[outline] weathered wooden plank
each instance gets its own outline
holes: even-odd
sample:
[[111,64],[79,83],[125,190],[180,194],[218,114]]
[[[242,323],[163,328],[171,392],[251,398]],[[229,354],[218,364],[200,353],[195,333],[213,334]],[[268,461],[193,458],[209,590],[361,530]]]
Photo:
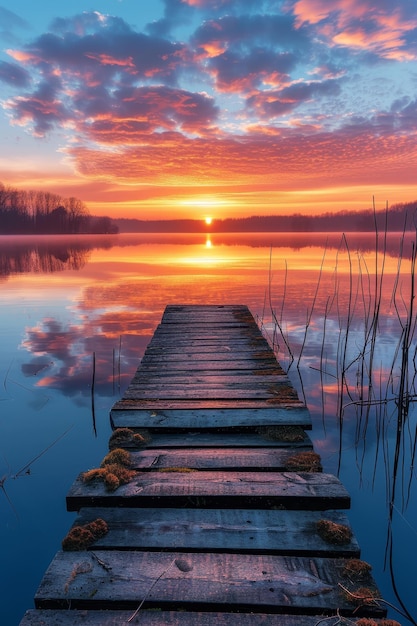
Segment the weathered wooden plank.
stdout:
[[272,367],[274,365],[276,368],[277,363],[273,354],[267,354],[262,352],[244,353],[237,352],[233,354],[214,352],[209,354],[201,352],[197,354],[188,354],[186,350],[177,354],[145,354],[140,365],[155,365],[159,363],[167,363],[193,360],[197,363],[206,362],[216,363],[217,368],[221,368],[223,362],[236,364],[234,363],[238,362],[239,366],[235,365],[234,369],[242,369],[243,365],[247,369],[253,370],[257,367],[259,361]]
[[243,312],[249,312],[249,307],[245,304],[240,303],[222,304],[204,304],[200,303],[196,304],[174,303],[176,304],[170,304],[166,306],[165,311],[166,314],[173,312],[181,312],[188,313],[194,311],[204,310],[213,311],[217,310],[226,311],[234,311],[238,313]]
[[241,336],[233,338],[233,343],[223,339],[191,339],[180,335],[171,337],[167,335],[163,337],[158,337],[155,334],[148,344],[146,350],[151,352],[164,349],[173,351],[180,350],[185,346],[197,352],[199,347],[203,350],[208,350],[213,351],[217,349],[227,350],[233,348],[238,349],[245,348],[265,350],[271,350],[271,348],[266,340],[262,335],[254,337],[247,337]]
[[[247,471],[254,469],[258,471],[290,471],[294,468],[288,462],[296,454],[309,451],[308,447],[296,450],[289,448],[272,448],[266,447],[262,449],[256,448],[235,448],[232,454],[229,448],[193,449],[189,450],[179,449],[144,449],[140,451],[130,451],[132,469],[143,471],[182,467],[203,471],[210,470]],[[316,471],[321,471],[321,466],[318,462],[314,467]]]
[[335,511],[319,512],[313,511],[206,509],[174,509],[170,508],[144,509],[94,508],[82,508],[73,525],[81,526],[101,517],[108,525],[108,533],[95,541],[92,549],[166,550],[168,546],[178,551],[189,551],[224,552],[315,556],[348,557],[359,558],[361,553],[355,536],[345,544],[337,545],[324,541],[317,532],[317,521],[326,520],[349,527],[349,523],[345,514]]
[[191,375],[188,384],[181,387],[171,384],[164,385],[159,380],[151,381],[141,381],[137,379],[132,382],[127,389],[132,392],[141,393],[145,399],[148,392],[154,392],[159,390],[163,393],[171,394],[167,397],[188,397],[190,393],[194,393],[196,397],[205,397],[204,392],[214,397],[216,392],[220,395],[216,397],[222,398],[222,394],[227,394],[226,397],[233,396],[237,396],[240,398],[251,397],[270,397],[270,395],[283,397],[288,396],[292,398],[298,397],[294,388],[286,381],[278,382],[271,380],[263,384],[239,384],[235,392],[236,385],[224,378],[217,383],[209,385],[195,381]]
[[239,350],[252,349],[252,350],[259,349],[272,350],[266,340],[262,335],[255,338],[241,337],[234,337],[232,342],[220,340],[196,340],[190,341],[189,338],[183,338],[181,334],[171,341],[168,336],[160,337],[154,335],[146,348],[146,352],[161,351],[179,351],[185,345],[194,352],[198,352],[199,350],[214,351],[218,350],[227,351],[233,349]]
[[184,401],[180,404],[185,408],[160,410],[152,405],[150,409],[135,408],[133,401],[129,408],[127,401],[118,401],[111,411],[111,418],[113,427],[154,428],[166,429],[177,428],[193,430],[204,429],[212,429],[249,428],[256,430],[268,426],[298,426],[309,429],[311,428],[311,416],[306,406],[301,404],[283,408],[266,406],[259,408],[236,408],[237,403],[233,402],[229,408],[213,408],[202,406],[195,409],[184,406]]
[[[189,368],[183,371],[166,367],[162,370],[154,368],[150,369],[143,365],[137,369],[137,370],[130,384],[140,383],[146,381],[150,383],[158,384],[162,380],[167,381],[167,384],[173,384],[177,383],[186,385],[190,383],[222,384],[232,383],[241,384],[249,384],[258,385],[263,383],[268,384],[274,383],[291,385],[290,380],[286,374],[278,369],[273,367],[259,370],[255,367],[242,369],[230,370],[231,369],[224,370],[221,366],[217,369],[204,370],[197,366],[196,368]],[[176,377],[180,380],[171,380]]]
[[350,508],[350,498],[348,492],[335,476],[320,473],[272,472],[244,472],[198,471],[184,472],[139,472],[127,485],[122,485],[115,491],[109,492],[102,482],[83,483],[80,475],[70,488],[66,499],[68,511],[75,511],[86,506],[171,507],[244,508],[258,508],[263,509],[277,507],[295,510],[308,509],[312,510],[339,509]]
[[254,319],[248,308],[244,309],[245,308],[230,310],[210,309],[206,308],[194,309],[195,310],[186,308],[181,311],[165,310],[161,322],[164,323],[175,323],[178,321],[188,320],[198,322],[202,319],[209,319],[211,318],[223,320],[233,320],[253,322]]
[[184,343],[182,346],[169,349],[154,348],[145,352],[145,357],[155,358],[169,357],[174,358],[186,355],[191,358],[203,356],[207,360],[212,360],[241,359],[261,356],[263,359],[267,356],[273,358],[273,353],[268,355],[265,349],[254,348],[243,346],[239,347],[235,346],[231,347],[225,346],[222,348],[212,345],[208,346],[200,346],[200,349],[190,347]]
[[[144,599],[145,606],[172,609],[211,610],[232,609],[293,613],[342,612],[346,614],[361,614],[355,604],[344,597],[339,584],[352,587],[348,577],[343,574],[347,562],[342,559],[331,559],[209,553],[148,552],[132,551],[97,551],[90,553],[58,552],[46,572],[35,597],[35,607],[40,608],[70,608],[122,608],[135,610]],[[385,615],[384,609],[368,605],[367,615]],[[370,575],[365,585],[370,589],[377,591]]]
[[218,319],[214,318],[210,319],[203,317],[199,319],[180,319],[168,321],[164,320],[157,328],[155,332],[159,334],[163,333],[178,332],[176,330],[194,333],[201,331],[203,334],[207,332],[207,326],[214,331],[230,330],[237,334],[241,329],[260,333],[260,331],[254,320],[250,321],[235,319],[226,319],[228,318]]
[[233,346],[234,341],[239,341],[245,338],[248,340],[255,341],[259,338],[263,338],[263,335],[258,331],[254,329],[248,329],[243,327],[237,332],[233,332],[234,329],[220,328],[216,328],[211,325],[205,325],[204,329],[198,329],[194,327],[186,329],[173,327],[171,328],[165,328],[157,332],[155,336],[155,341],[161,342],[165,340],[175,346],[176,341],[180,338],[184,341],[218,342],[222,342],[227,345]]
[[213,320],[214,322],[231,321],[241,321],[246,319],[250,322],[253,322],[253,317],[248,311],[246,314],[240,315],[232,311],[206,311],[200,310],[202,311],[172,312],[165,312],[160,323],[167,324],[174,323],[184,323],[185,320],[190,323],[201,323],[201,320]]
[[187,307],[180,310],[175,311],[171,309],[166,309],[162,318],[162,323],[169,323],[170,321],[174,321],[187,319],[192,320],[198,320],[202,318],[227,319],[244,319],[253,320],[253,317],[248,308],[244,306],[232,309],[220,309],[219,307],[201,306],[198,308],[194,308],[191,304],[191,308]]
[[189,409],[193,410],[202,409],[265,409],[275,407],[285,408],[291,409],[304,407],[303,403],[296,400],[292,401],[284,400],[274,397],[266,399],[198,399],[194,400],[190,399],[164,399],[153,398],[147,399],[137,399],[123,398],[114,405],[112,410],[145,409],[150,409],[156,411],[160,411],[175,410],[179,409],[184,410]]
[[[141,364],[135,372],[132,382],[143,380],[166,378],[168,383],[170,377],[179,377],[186,378],[185,383],[196,378],[209,382],[223,381],[224,377],[235,382],[285,382],[291,384],[290,380],[286,373],[278,367],[276,362],[263,360],[257,363],[247,362],[243,367],[243,361],[234,362],[205,360],[201,361],[197,360],[192,368],[192,359],[186,360],[179,359],[165,362],[161,361],[158,367],[155,363]],[[207,362],[207,367],[203,366]]]
[[176,332],[184,330],[188,334],[197,335],[201,332],[204,337],[208,332],[221,333],[225,335],[238,337],[263,336],[261,331],[253,320],[248,322],[240,320],[219,322],[213,321],[205,321],[203,320],[199,323],[191,323],[187,320],[176,323],[165,324],[165,323],[159,324],[155,330],[155,336],[174,334]]
[[188,305],[184,305],[181,310],[177,310],[171,309],[172,305],[168,305],[164,312],[162,319],[163,323],[167,318],[174,318],[178,316],[181,319],[203,315],[208,316],[210,315],[215,316],[228,316],[232,318],[238,317],[244,315],[252,317],[251,313],[246,305],[235,305],[223,309],[215,305],[191,305],[189,308]]
[[167,306],[164,312],[164,316],[178,314],[184,315],[202,312],[206,312],[208,313],[217,311],[220,314],[225,314],[227,313],[235,315],[248,315],[252,316],[247,305],[240,303],[235,303],[228,305],[206,304],[183,304],[167,305]]
[[159,324],[155,330],[155,334],[162,332],[169,332],[174,329],[179,328],[179,329],[186,328],[191,332],[209,327],[210,329],[217,330],[230,329],[232,333],[237,334],[242,330],[262,334],[262,332],[256,323],[253,318],[247,320],[224,316],[218,319],[216,315],[208,315],[204,316],[191,318],[191,317],[184,318],[176,317],[178,319],[164,320]]
[[202,311],[211,311],[230,312],[238,314],[241,313],[249,313],[249,309],[247,305],[242,303],[220,304],[211,304],[201,303],[193,304],[178,303],[166,305],[164,315],[179,313],[184,314]]
[[[131,623],[146,626],[318,626],[325,619],[326,626],[339,626],[341,622],[340,616],[306,615],[293,615],[238,612],[234,613],[175,611],[148,610],[142,608],[137,618]],[[75,610],[67,611],[45,610],[36,610],[27,611],[19,626],[125,626],[133,611],[121,611]],[[385,626],[384,621],[373,616],[376,625]],[[354,617],[350,616],[349,620],[352,625],[357,621]]]
[[252,314],[248,311],[239,313],[233,312],[209,312],[211,311],[203,312],[202,311],[196,312],[189,311],[185,313],[184,312],[172,314],[174,313],[165,312],[161,320],[161,325],[164,325],[188,322],[191,324],[196,323],[198,324],[201,320],[212,319],[216,324],[216,320],[223,321],[231,321],[246,322],[248,325],[253,324],[259,326]]
[[246,388],[251,387],[264,389],[268,389],[275,385],[281,386],[284,385],[291,386],[288,376],[272,376],[269,374],[255,374],[255,370],[250,370],[242,371],[237,374],[228,374],[224,373],[223,376],[218,376],[213,372],[206,376],[202,376],[198,370],[195,370],[186,375],[178,375],[177,371],[172,372],[170,376],[166,376],[161,372],[159,375],[154,372],[148,372],[143,368],[137,371],[129,386],[139,386],[143,385],[156,387],[163,384],[168,385],[182,385],[185,387],[194,386],[205,386],[210,389],[214,389],[217,387],[227,387]]
[[265,339],[260,330],[255,323],[239,322],[241,321],[216,323],[202,321],[200,324],[191,324],[187,322],[183,323],[161,324],[156,328],[154,336],[154,341],[161,340],[161,338],[171,338],[180,337],[195,340],[200,338],[204,341],[215,339],[222,339],[227,342],[244,339],[259,338]]
[[249,312],[249,307],[245,304],[240,303],[220,304],[205,304],[199,303],[195,304],[181,303],[177,303],[173,304],[166,305],[165,312],[167,314],[173,312],[183,312],[188,313],[194,311],[204,310],[213,311],[217,310],[226,311]]
[[247,352],[260,351],[273,353],[271,348],[262,336],[250,337],[232,336],[227,332],[227,337],[215,338],[206,338],[197,336],[195,337],[190,337],[179,330],[180,334],[166,334],[162,336],[156,335],[148,345],[146,349],[146,353],[171,352],[180,352],[184,349],[188,349],[197,354],[201,351],[214,352],[218,351],[229,352],[233,350]]
[[208,316],[220,317],[224,316],[232,319],[246,317],[253,319],[253,317],[246,305],[228,305],[224,306],[212,305],[185,305],[181,306],[171,305],[167,305],[162,318],[162,322],[164,322],[170,318],[174,319],[178,317],[181,319],[192,319],[201,315]]
[[[153,345],[161,345],[163,341],[169,346],[173,346],[189,345],[193,343],[200,342],[202,346],[221,343],[232,348],[235,342],[240,344],[241,340],[245,339],[251,343],[254,348],[255,343],[264,339],[262,335],[248,331],[237,334],[232,333],[230,329],[212,329],[211,325],[206,325],[205,332],[195,330],[193,333],[191,329],[187,332],[182,329],[173,330],[174,328],[159,333],[154,336]],[[270,347],[262,342],[258,344],[260,350],[271,351]]]
[[217,380],[221,382],[224,378],[229,380],[254,382],[259,379],[261,382],[276,381],[285,381],[287,377],[273,366],[249,369],[247,368],[243,369],[225,368],[217,369],[212,362],[209,369],[202,368],[199,363],[193,368],[189,362],[182,362],[182,366],[178,363],[174,363],[169,366],[166,364],[160,367],[154,366],[140,366],[132,379],[132,382],[144,380],[155,381],[156,383],[162,379],[167,381],[167,384],[173,384],[171,379],[176,378],[181,379],[181,384],[186,384],[191,380],[198,379],[210,382]]
[[206,385],[195,382],[191,378],[188,384],[182,385],[169,384],[165,385],[161,382],[133,382],[126,390],[123,397],[125,399],[133,398],[146,399],[150,398],[165,399],[190,399],[194,400],[201,399],[231,399],[235,398],[264,399],[279,397],[282,402],[298,400],[296,392],[285,383],[281,384],[277,384],[272,381],[268,384],[262,384],[258,386],[250,385],[234,385],[226,381],[223,385],[219,382],[218,384]]
[[224,351],[213,351],[209,352],[201,350],[197,353],[189,352],[184,346],[183,350],[176,352],[165,352],[161,351],[153,352],[146,352],[140,364],[143,365],[157,363],[166,363],[194,359],[197,363],[201,361],[213,361],[217,363],[220,370],[222,362],[241,360],[247,361],[247,369],[254,369],[259,361],[266,361],[275,360],[272,354],[268,354],[264,351],[248,350],[234,351],[236,350]]
[[[141,363],[140,369],[144,368],[149,372],[154,371],[156,372],[185,371],[208,370],[214,372],[219,371],[219,362],[211,360],[196,360],[186,359],[181,361],[173,360],[164,362],[160,361]],[[236,371],[241,370],[247,371],[250,370],[275,370],[277,366],[277,362],[274,358],[258,360],[256,364],[249,367],[247,360],[238,359],[234,361],[222,361],[221,370],[225,372],[232,370]]]
[[203,385],[195,385],[191,384],[183,387],[173,386],[155,385],[149,387],[145,385],[142,386],[133,384],[128,387],[124,393],[123,400],[133,399],[142,401],[151,399],[164,400],[240,400],[248,399],[255,400],[259,399],[264,400],[274,399],[280,403],[285,403],[294,401],[298,401],[298,396],[294,388],[286,384],[280,385],[271,383],[269,388],[265,389],[261,387],[257,388],[237,388],[239,389],[225,387],[209,388]]
[[260,330],[258,322],[249,311],[232,312],[210,311],[185,311],[176,313],[170,312],[165,312],[161,320],[160,327],[167,328],[174,326],[188,324],[190,327],[208,324],[215,327],[224,325],[243,324],[249,328]]
[[223,312],[192,312],[188,314],[181,313],[175,314],[165,314],[160,322],[165,326],[170,325],[182,324],[187,323],[191,325],[195,324],[200,325],[206,321],[213,324],[232,323],[237,323],[256,324],[253,316],[249,313],[245,315],[238,315],[231,313]]
[[[139,616],[130,623],[145,626],[317,626],[323,622],[323,615],[288,615],[257,613],[232,613],[148,610],[141,608]],[[104,611],[96,610],[32,610],[26,612],[19,626],[126,626],[127,621],[132,614],[132,610],[119,611],[111,610]],[[325,626],[339,626],[341,622],[341,617],[336,615],[332,617],[325,617]],[[351,616],[350,622],[353,626],[356,620]]]
[[212,377],[210,382],[206,380],[201,380],[197,373],[195,372],[183,379],[182,384],[177,381],[168,380],[166,381],[164,376],[158,377],[135,377],[127,388],[136,392],[143,390],[149,390],[156,391],[168,388],[171,392],[179,387],[187,388],[199,394],[205,390],[212,392],[217,390],[222,392],[234,389],[248,393],[251,392],[255,393],[261,391],[276,394],[280,394],[281,390],[293,396],[297,393],[287,379],[278,380],[275,378],[266,378],[263,380],[257,380],[256,377],[246,376],[241,378],[235,377],[231,379],[225,376],[216,379]]
[[228,311],[245,312],[249,312],[249,307],[245,304],[240,303],[220,304],[206,304],[198,303],[196,304],[177,303],[173,304],[166,305],[165,312],[167,314],[173,312],[186,312],[186,313],[194,311],[203,310],[213,311],[215,310]]
[[189,315],[185,316],[181,315],[166,317],[162,319],[161,325],[164,328],[187,325],[192,328],[194,326],[198,328],[206,324],[209,324],[214,327],[225,327],[229,326],[234,327],[252,327],[259,328],[252,316],[250,316],[240,318],[234,315],[220,315],[207,313],[203,315]]
[[251,432],[225,432],[197,431],[185,432],[181,430],[176,432],[166,431],[160,429],[155,431],[147,431],[149,437],[146,444],[146,449],[164,449],[176,448],[180,449],[187,448],[228,448],[233,455],[233,449],[242,447],[253,448],[262,448],[266,446],[280,448],[290,446],[294,453],[306,448],[312,451],[313,447],[311,440],[305,432],[304,437],[296,441],[288,442],[274,438],[273,435],[269,435],[266,428],[265,433]]
[[253,385],[248,388],[243,385],[235,385],[227,383],[215,385],[204,385],[191,382],[187,385],[179,387],[176,385],[164,385],[160,383],[132,383],[125,392],[124,397],[127,398],[131,397],[133,398],[140,397],[144,399],[151,398],[165,399],[174,398],[192,398],[196,399],[203,398],[213,399],[217,398],[220,400],[232,398],[242,399],[243,398],[266,398],[277,397],[287,399],[298,398],[297,393],[294,388],[286,383],[274,383],[273,381],[266,385]]
[[161,324],[156,328],[155,333],[156,337],[167,336],[174,336],[179,333],[184,334],[188,337],[197,339],[200,337],[207,339],[209,337],[221,337],[227,339],[235,337],[251,337],[264,336],[255,323],[251,324],[244,322],[237,322],[229,323],[216,324],[211,323],[193,324],[184,323],[172,324]]
[[258,349],[273,353],[268,344],[263,344],[263,336],[249,332],[245,334],[234,334],[229,330],[224,329],[212,330],[211,326],[207,324],[205,332],[199,331],[191,332],[190,329],[187,333],[181,329],[168,331],[155,335],[153,346],[160,345],[164,342],[168,346],[181,348],[182,346],[189,345],[196,342],[200,342],[202,347],[217,344],[221,344],[229,346],[232,350],[236,341],[236,347],[241,346],[241,341],[246,338],[250,343],[250,347],[256,347],[256,344],[259,340]]
[[259,384],[264,386],[275,382],[280,383],[290,384],[289,380],[286,376],[277,374],[270,370],[265,370],[255,374],[256,370],[243,370],[231,373],[219,370],[218,374],[211,372],[201,374],[201,370],[191,370],[186,373],[177,370],[162,372],[155,371],[149,372],[144,368],[136,373],[132,380],[131,384],[134,385],[147,383],[147,385],[157,385],[163,382],[167,385],[183,385],[200,383],[211,387],[220,386],[224,384],[233,384],[241,386],[254,386]]

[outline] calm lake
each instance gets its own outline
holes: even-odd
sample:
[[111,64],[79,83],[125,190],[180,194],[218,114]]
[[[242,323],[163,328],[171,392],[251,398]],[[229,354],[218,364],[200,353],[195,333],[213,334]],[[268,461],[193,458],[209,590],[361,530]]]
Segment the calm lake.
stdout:
[[[362,559],[369,562],[383,598],[389,605],[389,616],[404,624],[417,621],[417,495],[414,462],[416,450],[416,347],[412,257],[414,234],[391,233],[387,237],[363,234],[270,234],[202,235],[126,234],[104,237],[0,237],[0,479],[0,545],[2,580],[0,588],[0,624],[17,626],[26,609],[33,607],[33,597],[44,573],[76,515],[65,511],[65,494],[79,473],[97,465],[106,453],[110,434],[109,411],[131,380],[167,304],[246,304],[275,346],[280,361],[312,413],[313,429],[310,434],[326,472],[337,473],[353,498],[349,518],[362,550]],[[92,397],[93,357],[96,364],[94,393]]]

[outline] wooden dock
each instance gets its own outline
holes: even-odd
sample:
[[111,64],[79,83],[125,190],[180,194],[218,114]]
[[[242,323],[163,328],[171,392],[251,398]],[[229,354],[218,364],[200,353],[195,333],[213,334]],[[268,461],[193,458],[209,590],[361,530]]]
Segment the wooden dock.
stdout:
[[[350,496],[337,478],[323,472],[306,431],[311,428],[310,417],[246,306],[168,306],[129,388],[111,410],[113,433],[108,447],[118,450],[96,474],[80,474],[67,495],[67,510],[79,512],[70,535],[76,543],[56,554],[35,595],[35,608],[26,612],[20,626],[111,626],[129,623],[147,626],[258,626],[266,624],[285,626],[316,626],[324,617],[335,616],[327,624],[335,625],[340,616],[381,618],[386,615],[368,565],[360,560],[360,550],[343,510],[350,507]],[[126,452],[130,467],[120,474],[118,488],[110,474],[117,477],[114,460],[118,454],[126,463]]]

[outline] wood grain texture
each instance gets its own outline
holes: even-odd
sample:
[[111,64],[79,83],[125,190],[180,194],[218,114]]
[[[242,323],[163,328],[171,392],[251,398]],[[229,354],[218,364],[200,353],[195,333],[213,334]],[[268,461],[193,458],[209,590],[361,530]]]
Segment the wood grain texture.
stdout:
[[[166,552],[114,551],[96,550],[92,553],[58,552],[49,567],[35,596],[35,607],[40,608],[65,608],[70,602],[71,608],[88,608],[135,609],[145,598],[145,607],[156,606],[163,609],[222,610],[240,609],[244,611],[251,607],[276,613],[313,613],[340,610],[350,615],[358,607],[341,593],[340,584],[352,585],[343,573],[346,562],[342,559],[331,559],[261,555]],[[367,614],[381,615],[385,612],[374,605],[367,607]],[[370,575],[365,582],[369,589],[375,590],[374,582]]]
[[197,430],[202,429],[243,429],[258,430],[264,427],[279,426],[299,426],[306,429],[311,428],[311,417],[307,408],[301,403],[283,407],[272,407],[268,405],[248,409],[244,407],[238,409],[234,403],[226,407],[206,407],[191,407],[184,406],[184,401],[179,408],[169,407],[160,409],[155,406],[148,409],[137,407],[134,402],[130,405],[126,402],[114,404],[111,413],[111,419],[114,427],[127,427],[136,428]]
[[[300,615],[253,613],[238,612],[234,613],[175,611],[160,611],[141,609],[137,617],[131,622],[134,626],[138,624],[142,626],[317,626],[322,623],[324,617],[326,626],[340,626],[340,616],[328,617],[320,615]],[[43,610],[28,610],[25,615],[20,626],[126,626],[127,621],[132,614],[132,610],[124,611],[109,610],[105,611],[95,610],[73,610],[69,611]],[[352,618],[351,624],[355,623]]]
[[129,509],[92,507],[82,509],[74,522],[74,526],[86,524],[98,518],[104,519],[108,526],[108,533],[96,541],[91,549],[102,549],[165,550],[169,547],[178,551],[223,552],[311,556],[353,557],[359,559],[360,551],[355,536],[345,543],[337,545],[324,541],[317,532],[317,521],[326,520],[349,527],[347,516],[339,511],[309,511],[226,509],[177,509],[173,508]]
[[188,409],[197,410],[213,409],[217,410],[222,409],[255,409],[282,408],[286,409],[305,408],[305,405],[299,400],[282,399],[272,395],[270,398],[265,398],[254,399],[250,398],[244,399],[236,398],[214,399],[166,399],[150,398],[146,399],[134,398],[123,398],[113,405],[112,412],[116,410],[145,409],[149,409],[157,411],[176,410],[184,410]]
[[[229,448],[191,449],[149,449],[138,451],[130,450],[131,468],[142,471],[146,470],[153,471],[175,467],[184,467],[201,471],[208,470],[237,471],[291,471],[289,461],[296,454],[311,451],[308,447],[295,450],[290,448],[269,448],[265,446],[261,449],[253,448],[235,448],[232,453]],[[321,471],[321,466],[318,464],[314,471]]]
[[123,395],[124,399],[129,400],[147,400],[151,399],[162,400],[183,400],[200,401],[209,400],[214,401],[221,400],[236,401],[248,399],[249,400],[275,400],[279,403],[289,403],[294,401],[298,403],[298,398],[294,389],[287,384],[286,385],[270,384],[264,388],[260,385],[254,388],[240,387],[236,387],[236,385],[224,386],[217,386],[214,388],[209,388],[205,385],[195,385],[191,383],[188,385],[181,386],[159,385],[130,385]]
[[[226,448],[231,451],[236,448],[261,448],[266,447],[284,448],[289,446],[288,442],[271,438],[267,433],[269,429],[265,427],[265,433],[263,434],[261,429],[252,431],[248,428],[244,433],[241,430],[229,432],[222,431],[218,432],[213,432],[209,430],[199,430],[195,431],[187,430],[180,430],[175,432],[159,429],[147,431],[148,439],[145,448],[151,450],[164,448],[167,449],[177,448],[180,449],[207,448],[211,449]],[[303,438],[298,441],[291,443],[291,449],[295,452],[306,447],[312,451],[313,445],[306,432],[299,431],[304,434]],[[126,417],[126,420],[120,420],[119,424],[132,427],[135,431],[134,420],[128,422]],[[143,432],[144,429],[139,428],[138,430]]]
[[69,511],[79,510],[82,506],[99,506],[156,507],[173,506],[220,508],[268,508],[277,507],[296,510],[307,509],[320,510],[338,508],[343,509],[350,508],[350,495],[334,475],[319,473],[272,472],[245,472],[197,471],[167,473],[155,472],[139,472],[127,485],[122,485],[115,491],[109,493],[102,482],[84,483],[80,477],[74,482],[67,495],[67,507]]

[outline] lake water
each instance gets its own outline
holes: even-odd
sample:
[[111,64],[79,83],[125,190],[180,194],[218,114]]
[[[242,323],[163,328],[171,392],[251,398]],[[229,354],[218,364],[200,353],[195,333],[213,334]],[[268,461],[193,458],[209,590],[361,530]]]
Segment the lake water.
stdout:
[[[0,479],[0,541],[2,580],[0,588],[0,624],[16,626],[33,601],[38,584],[75,516],[64,509],[66,492],[79,473],[97,465],[105,455],[110,434],[109,411],[129,383],[167,304],[246,304],[276,347],[278,358],[312,413],[313,427],[310,436],[327,472],[338,474],[353,498],[349,518],[362,549],[362,558],[370,563],[383,598],[413,620],[417,620],[417,600],[414,589],[417,572],[417,500],[414,461],[416,439],[414,325],[412,248],[415,236],[392,233],[388,237],[360,234],[283,234],[191,235],[122,235],[105,237],[0,237]],[[390,607],[389,616],[407,625],[408,619]],[[93,354],[96,363],[94,400],[92,404]]]

